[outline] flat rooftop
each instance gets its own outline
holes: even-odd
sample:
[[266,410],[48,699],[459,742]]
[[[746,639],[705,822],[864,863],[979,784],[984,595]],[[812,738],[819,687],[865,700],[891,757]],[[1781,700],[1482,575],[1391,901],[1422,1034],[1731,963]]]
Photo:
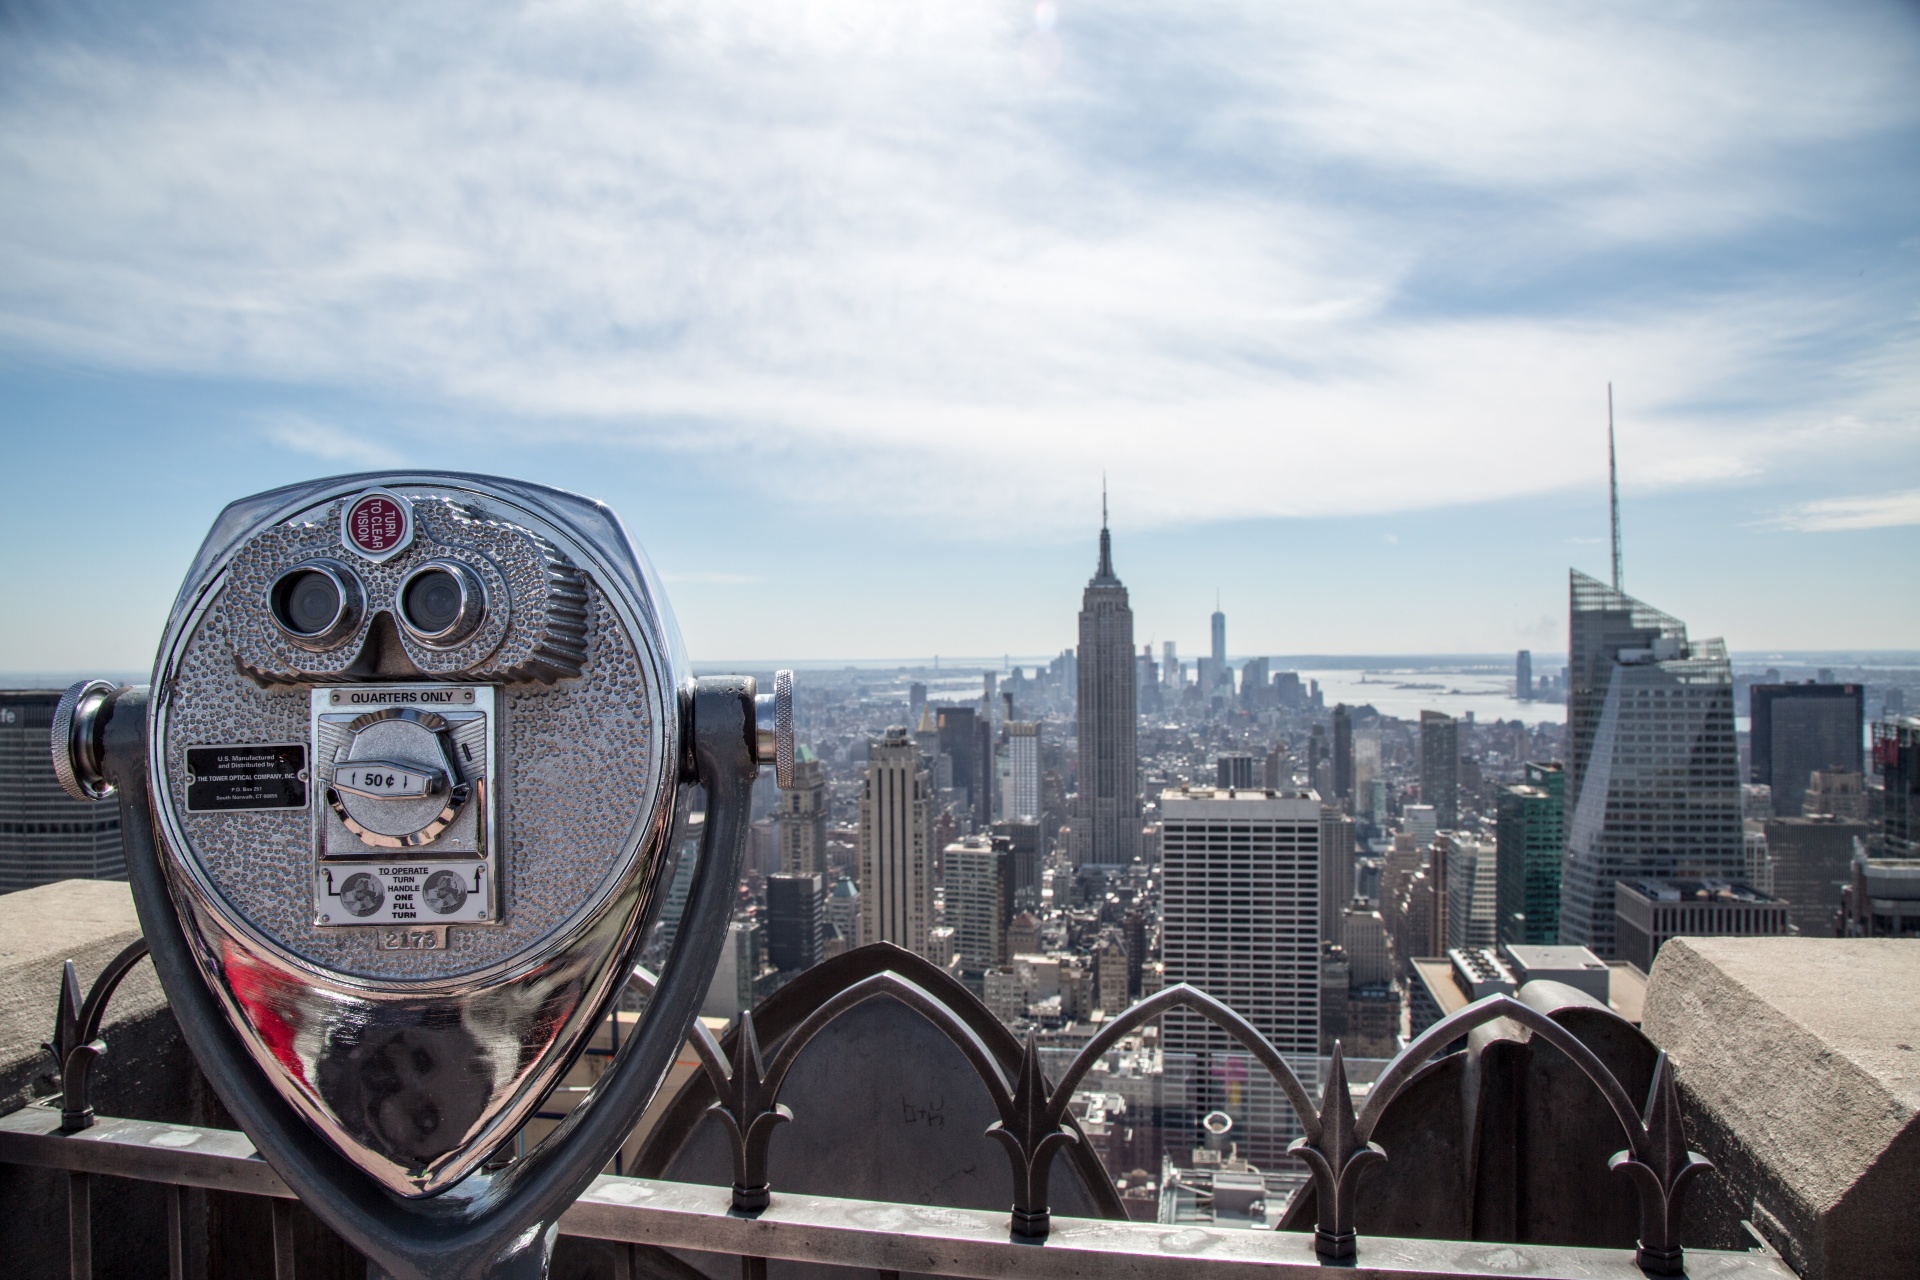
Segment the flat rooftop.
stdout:
[[1186,786],[1163,790],[1159,796],[1161,817],[1168,819],[1318,821],[1322,801],[1315,791],[1272,790],[1264,788],[1227,788]]
[[1559,945],[1508,944],[1504,949],[1512,960],[1529,974],[1553,971],[1563,972],[1587,969],[1605,964],[1592,952],[1583,946]]
[[[1628,961],[1606,962],[1609,980],[1608,1007],[1635,1026],[1641,1024],[1649,976]],[[1460,987],[1454,976],[1450,958],[1417,958],[1412,962],[1418,977],[1423,982],[1445,1017],[1470,1003],[1470,998]]]
[[1691,901],[1705,903],[1717,902],[1768,905],[1782,901],[1742,883],[1692,880],[1637,879],[1617,881],[1619,885],[1650,901],[1663,902]]

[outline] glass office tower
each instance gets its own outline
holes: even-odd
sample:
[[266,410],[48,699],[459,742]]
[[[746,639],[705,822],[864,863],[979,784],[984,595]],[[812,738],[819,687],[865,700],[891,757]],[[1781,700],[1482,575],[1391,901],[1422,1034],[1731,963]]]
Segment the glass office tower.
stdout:
[[1772,812],[1775,817],[1798,817],[1803,815],[1805,798],[1812,773],[1826,771],[1860,774],[1863,770],[1864,688],[1860,684],[1812,683],[1797,684],[1756,684],[1750,687],[1751,782],[1771,787]]
[[1568,833],[1561,883],[1560,942],[1589,947],[1604,958],[1615,956],[1614,885],[1620,879],[1741,880],[1746,869],[1730,662],[1721,640],[1689,642],[1684,623],[1574,570],[1570,590]]
[[[1312,1090],[1320,1044],[1320,913],[1322,802],[1312,792],[1233,791],[1190,787],[1162,792],[1163,837],[1162,942],[1166,984],[1189,982],[1238,1010],[1285,1056]],[[1264,1168],[1284,1168],[1288,1142],[1301,1131],[1283,1094],[1229,1036],[1196,1014],[1169,1011],[1161,1028],[1167,1109],[1184,1118],[1170,1121],[1169,1150],[1181,1163],[1198,1136],[1197,1120],[1211,1109],[1232,1114],[1241,1156]]]
[[1562,764],[1528,763],[1524,782],[1501,788],[1497,801],[1498,893],[1498,937],[1502,944],[1553,945],[1560,939],[1558,930],[1561,868],[1565,845],[1565,773]]
[[126,876],[118,806],[73,800],[62,789],[53,770],[48,735],[61,690],[0,690],[0,894],[72,878],[124,880]]

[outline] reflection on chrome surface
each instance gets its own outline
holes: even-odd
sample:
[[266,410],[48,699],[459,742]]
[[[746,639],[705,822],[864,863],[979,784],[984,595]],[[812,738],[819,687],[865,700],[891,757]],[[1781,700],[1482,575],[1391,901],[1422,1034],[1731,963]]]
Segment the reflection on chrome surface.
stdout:
[[[677,804],[681,689],[678,642],[649,570],[603,507],[554,491],[476,476],[422,475],[326,480],[235,503],[220,519],[184,585],[157,659],[148,726],[149,766],[161,860],[198,967],[250,1055],[283,1098],[348,1159],[399,1196],[434,1196],[472,1172],[525,1122],[615,995],[652,905]],[[351,616],[281,590],[292,568],[326,562],[354,586]],[[466,585],[472,617],[438,626],[423,587],[438,575]],[[281,613],[308,605],[297,646]],[[282,769],[265,786],[257,760]],[[385,522],[346,519],[364,506]]]

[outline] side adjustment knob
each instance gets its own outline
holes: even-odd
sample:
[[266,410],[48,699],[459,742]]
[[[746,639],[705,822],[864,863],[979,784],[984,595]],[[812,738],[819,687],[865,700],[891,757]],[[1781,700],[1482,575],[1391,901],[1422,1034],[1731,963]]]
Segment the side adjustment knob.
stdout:
[[760,765],[773,765],[777,787],[790,788],[793,784],[795,750],[793,708],[793,672],[783,669],[775,673],[773,694],[755,697],[755,758]]
[[54,712],[49,735],[53,770],[63,790],[76,801],[103,801],[113,796],[116,787],[102,774],[100,735],[108,710],[122,688],[102,679],[76,682],[63,693]]

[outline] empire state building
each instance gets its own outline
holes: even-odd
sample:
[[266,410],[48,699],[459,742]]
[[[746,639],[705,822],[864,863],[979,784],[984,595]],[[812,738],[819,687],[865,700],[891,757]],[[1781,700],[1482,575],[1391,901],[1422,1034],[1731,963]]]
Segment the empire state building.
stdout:
[[1126,588],[1113,572],[1104,501],[1098,570],[1086,587],[1079,619],[1078,670],[1078,797],[1076,831],[1076,862],[1126,866],[1136,855],[1140,831],[1137,753],[1137,682],[1132,617]]

